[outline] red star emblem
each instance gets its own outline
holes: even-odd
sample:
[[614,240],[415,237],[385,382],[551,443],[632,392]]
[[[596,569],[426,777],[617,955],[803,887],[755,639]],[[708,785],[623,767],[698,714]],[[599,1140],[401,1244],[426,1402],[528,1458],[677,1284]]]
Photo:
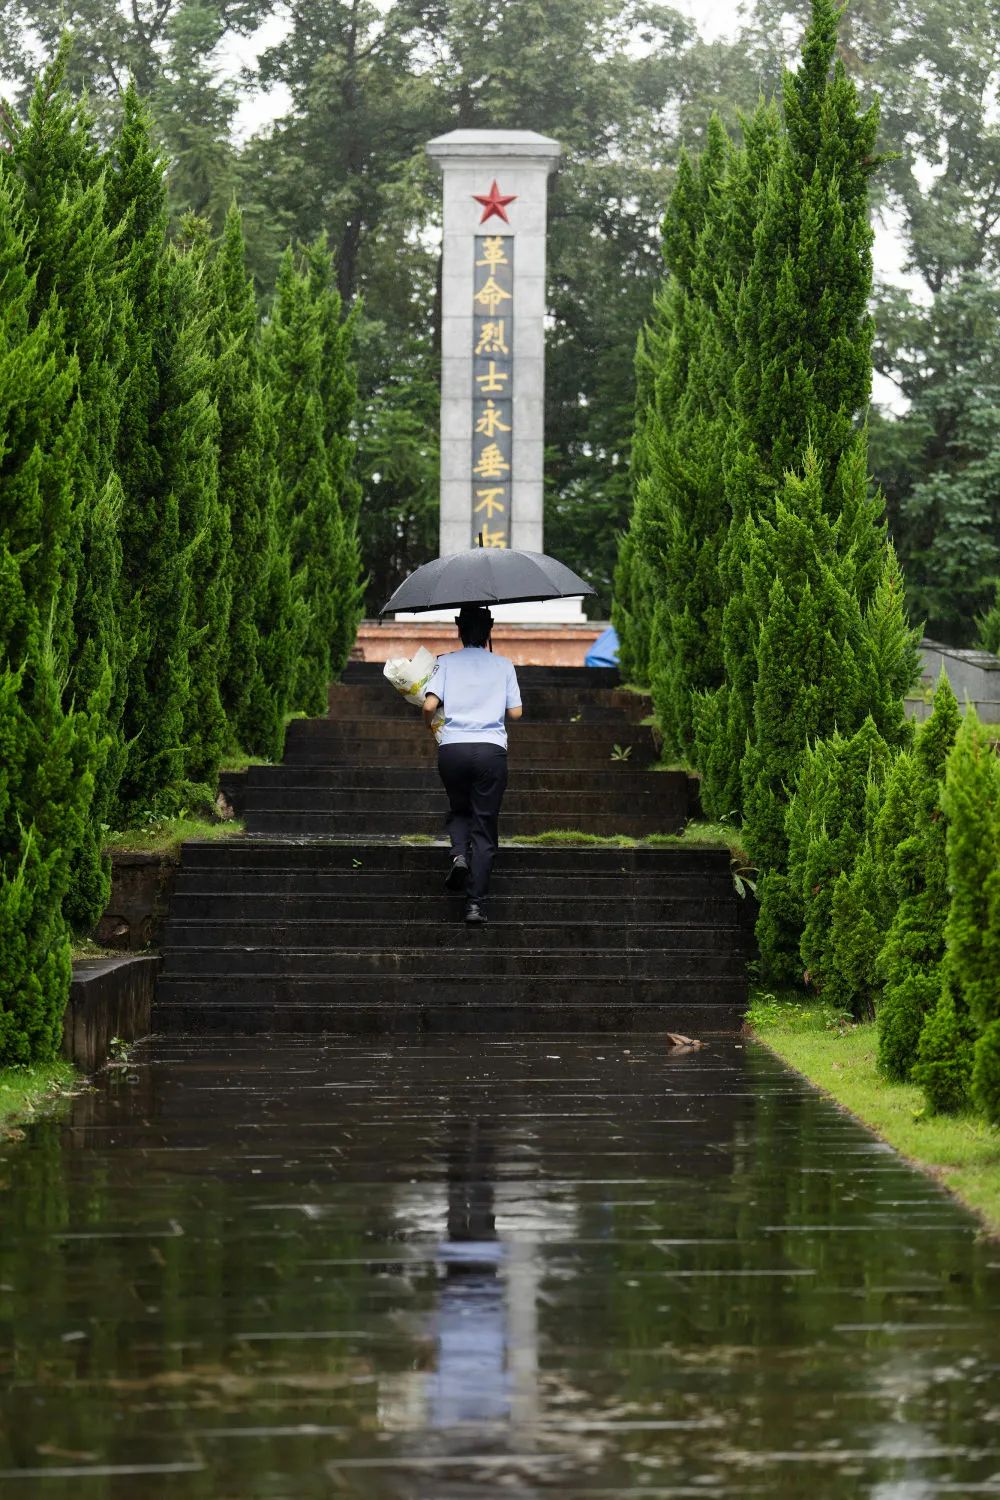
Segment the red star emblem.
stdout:
[[506,206],[516,200],[517,195],[501,195],[495,178],[487,195],[472,195],[475,201],[483,205],[483,212],[479,222],[483,223],[495,215],[506,223],[510,223],[506,210]]

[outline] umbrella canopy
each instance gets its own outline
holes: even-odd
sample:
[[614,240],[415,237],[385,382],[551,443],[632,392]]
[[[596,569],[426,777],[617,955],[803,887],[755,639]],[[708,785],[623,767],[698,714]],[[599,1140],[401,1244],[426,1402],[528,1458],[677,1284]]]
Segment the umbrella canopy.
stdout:
[[561,562],[544,554],[521,551],[476,547],[468,551],[439,558],[418,568],[399,586],[379,614],[401,611],[414,612],[452,608],[466,603],[487,605],[538,601],[594,594],[595,590]]

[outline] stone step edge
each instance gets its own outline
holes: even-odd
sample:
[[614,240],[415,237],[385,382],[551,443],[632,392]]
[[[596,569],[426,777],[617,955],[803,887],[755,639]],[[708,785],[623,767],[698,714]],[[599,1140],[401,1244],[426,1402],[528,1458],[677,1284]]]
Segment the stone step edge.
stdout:
[[[319,946],[235,943],[228,944],[180,945],[166,943],[160,951],[162,959],[213,954],[223,955],[237,951],[243,954],[283,956],[291,962],[298,957],[346,957],[379,954],[390,956],[405,954],[409,959],[430,958],[441,960],[442,948],[424,944],[403,948],[398,946],[382,948],[355,943]],[[462,952],[496,952],[518,958],[542,955],[554,958],[589,957],[595,954],[650,957],[659,954],[672,961],[682,957],[745,957],[741,952],[695,944],[682,948],[641,948],[610,945],[597,949],[576,946],[562,947],[505,946],[498,950],[464,948]]]

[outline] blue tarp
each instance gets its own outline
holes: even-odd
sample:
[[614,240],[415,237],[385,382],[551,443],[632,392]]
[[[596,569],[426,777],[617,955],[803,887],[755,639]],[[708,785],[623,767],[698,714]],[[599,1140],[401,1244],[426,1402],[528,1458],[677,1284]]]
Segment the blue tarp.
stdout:
[[598,637],[585,657],[585,667],[613,667],[618,665],[619,640],[616,631],[613,627],[609,627]]

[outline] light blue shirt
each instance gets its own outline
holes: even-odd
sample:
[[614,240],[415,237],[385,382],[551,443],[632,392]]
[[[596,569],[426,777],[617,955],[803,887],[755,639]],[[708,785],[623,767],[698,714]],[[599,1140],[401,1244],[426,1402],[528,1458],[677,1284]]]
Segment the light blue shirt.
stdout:
[[438,738],[439,745],[459,743],[492,743],[506,750],[507,736],[504,721],[506,709],[520,707],[521,700],[514,666],[510,660],[480,647],[464,647],[460,650],[440,656],[425,690],[441,700],[445,721]]

